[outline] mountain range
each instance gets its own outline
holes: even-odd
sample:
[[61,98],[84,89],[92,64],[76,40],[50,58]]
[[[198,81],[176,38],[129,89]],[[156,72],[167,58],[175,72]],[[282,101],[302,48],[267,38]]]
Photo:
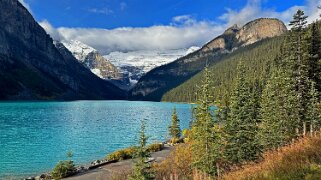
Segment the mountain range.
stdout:
[[142,100],[160,101],[166,93],[184,83],[203,70],[206,65],[212,66],[227,59],[230,55],[260,41],[282,35],[288,30],[282,21],[277,19],[261,18],[250,22],[241,27],[235,25],[229,28],[221,35],[210,41],[201,48],[195,47],[184,49],[161,51],[163,50],[147,51],[143,50],[134,52],[113,52],[107,55],[102,55],[95,49],[86,44],[76,40],[56,42],[39,25],[28,11],[16,0],[2,0],[0,4],[3,9],[0,13],[0,58],[0,99],[13,99],[61,100],[88,99],[119,99]]
[[212,65],[224,59],[228,55],[238,49],[260,41],[264,39],[270,38],[281,35],[287,31],[287,29],[283,22],[277,19],[261,18],[250,22],[241,27],[235,25],[229,28],[221,35],[206,44],[200,49],[171,63],[154,69],[141,78],[137,84],[129,93],[130,99],[135,100],[143,100],[160,101],[165,93],[178,86],[200,72],[207,65]]

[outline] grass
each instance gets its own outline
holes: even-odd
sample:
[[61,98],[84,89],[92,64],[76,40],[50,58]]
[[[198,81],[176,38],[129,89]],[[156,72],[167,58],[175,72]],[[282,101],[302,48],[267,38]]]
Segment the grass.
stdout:
[[226,174],[223,179],[233,180],[246,179],[260,179],[265,180],[275,179],[294,180],[299,179],[297,180],[305,179],[309,180],[316,179],[321,179],[321,135],[316,137],[308,137],[302,138],[295,142],[290,145],[283,147],[278,150],[271,151],[264,153],[263,160],[258,163],[254,163],[246,165],[231,172]]
[[[299,139],[290,145],[282,147],[278,150],[268,151],[263,154],[263,158],[257,162],[249,162],[241,167],[239,166],[231,167],[233,168],[228,167],[220,179],[231,180],[272,180],[276,179],[283,180],[317,180],[321,179],[321,135],[313,137],[305,137]],[[181,179],[204,179],[205,176],[200,176],[192,167],[192,156],[189,144],[188,143],[178,145],[164,161],[153,165],[153,168],[156,173],[156,179],[169,179],[175,176]]]

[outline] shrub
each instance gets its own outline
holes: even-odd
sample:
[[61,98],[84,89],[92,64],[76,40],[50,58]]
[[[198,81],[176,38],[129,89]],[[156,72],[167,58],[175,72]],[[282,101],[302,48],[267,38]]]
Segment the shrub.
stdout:
[[[134,158],[137,153],[137,147],[135,146],[133,146],[131,147],[119,150],[107,155],[106,159],[112,161],[116,160],[117,161],[123,160],[130,159]],[[154,152],[161,151],[163,149],[164,145],[160,143],[154,143],[156,144],[152,144],[148,146],[147,147],[147,152]]]
[[67,161],[61,161],[56,165],[51,173],[53,179],[60,179],[73,175],[75,173],[76,169],[74,164],[73,161],[69,160],[65,160]]
[[153,152],[156,152],[161,151],[164,147],[165,146],[161,143],[154,143],[156,144],[152,144],[148,146],[147,147],[147,152],[151,152],[149,153]]
[[180,178],[178,179],[188,179],[191,177],[192,173],[192,155],[191,151],[190,146],[189,144],[181,144],[175,147],[175,148],[166,159],[162,162],[158,164],[154,164],[153,167],[154,172],[155,171],[156,175],[156,179],[170,178],[172,174],[174,174]]
[[182,133],[184,138],[184,142],[186,142],[186,143],[190,141],[190,138],[191,130],[187,129],[184,129]]
[[137,151],[137,147],[133,146],[125,149],[124,149],[116,151],[108,155],[107,158],[109,160],[117,160],[117,161],[121,160],[130,159],[134,157]]

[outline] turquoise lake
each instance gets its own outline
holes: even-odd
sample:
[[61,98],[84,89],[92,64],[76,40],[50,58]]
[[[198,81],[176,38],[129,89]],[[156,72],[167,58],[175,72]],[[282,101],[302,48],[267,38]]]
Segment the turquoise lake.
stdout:
[[103,158],[110,152],[136,144],[141,120],[145,120],[146,124],[146,133],[149,137],[149,143],[156,142],[160,142],[168,138],[167,132],[171,119],[171,115],[174,107],[176,107],[178,115],[181,121],[181,128],[187,128],[192,117],[191,112],[192,105],[186,104],[147,102],[113,101],[76,101],[72,102],[0,102],[0,179],[24,177],[50,171],[58,161],[66,158],[66,153],[71,150],[74,154],[73,160],[78,164],[87,164],[94,160]]

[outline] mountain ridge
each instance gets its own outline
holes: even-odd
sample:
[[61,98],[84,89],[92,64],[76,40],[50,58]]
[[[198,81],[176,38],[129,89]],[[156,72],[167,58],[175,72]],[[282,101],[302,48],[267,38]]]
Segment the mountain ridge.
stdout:
[[162,97],[165,93],[181,84],[202,70],[206,64],[213,64],[223,59],[223,57],[232,52],[238,48],[246,46],[265,39],[281,35],[287,31],[287,29],[283,22],[274,18],[260,18],[255,20],[251,21],[240,28],[233,26],[225,31],[223,34],[210,41],[197,51],[179,59],[171,63],[154,69],[141,78],[137,84],[129,93],[130,99],[133,100],[145,100],[160,101]]
[[89,69],[95,74],[102,79],[106,80],[123,81],[124,77],[120,72],[117,67],[113,65],[110,61],[102,56],[97,50],[90,46],[84,43],[77,40],[66,41],[64,40],[60,42],[73,54],[73,55],[79,62]]
[[1,85],[0,96],[0,100],[66,100],[89,99],[125,99],[125,93],[121,90],[112,84],[101,80],[80,64],[66,49],[58,50],[55,46],[52,39],[38,23],[34,19],[25,7],[21,3],[16,0],[2,0],[0,3],[2,10],[0,13],[0,23],[1,27],[0,32],[0,87]]

